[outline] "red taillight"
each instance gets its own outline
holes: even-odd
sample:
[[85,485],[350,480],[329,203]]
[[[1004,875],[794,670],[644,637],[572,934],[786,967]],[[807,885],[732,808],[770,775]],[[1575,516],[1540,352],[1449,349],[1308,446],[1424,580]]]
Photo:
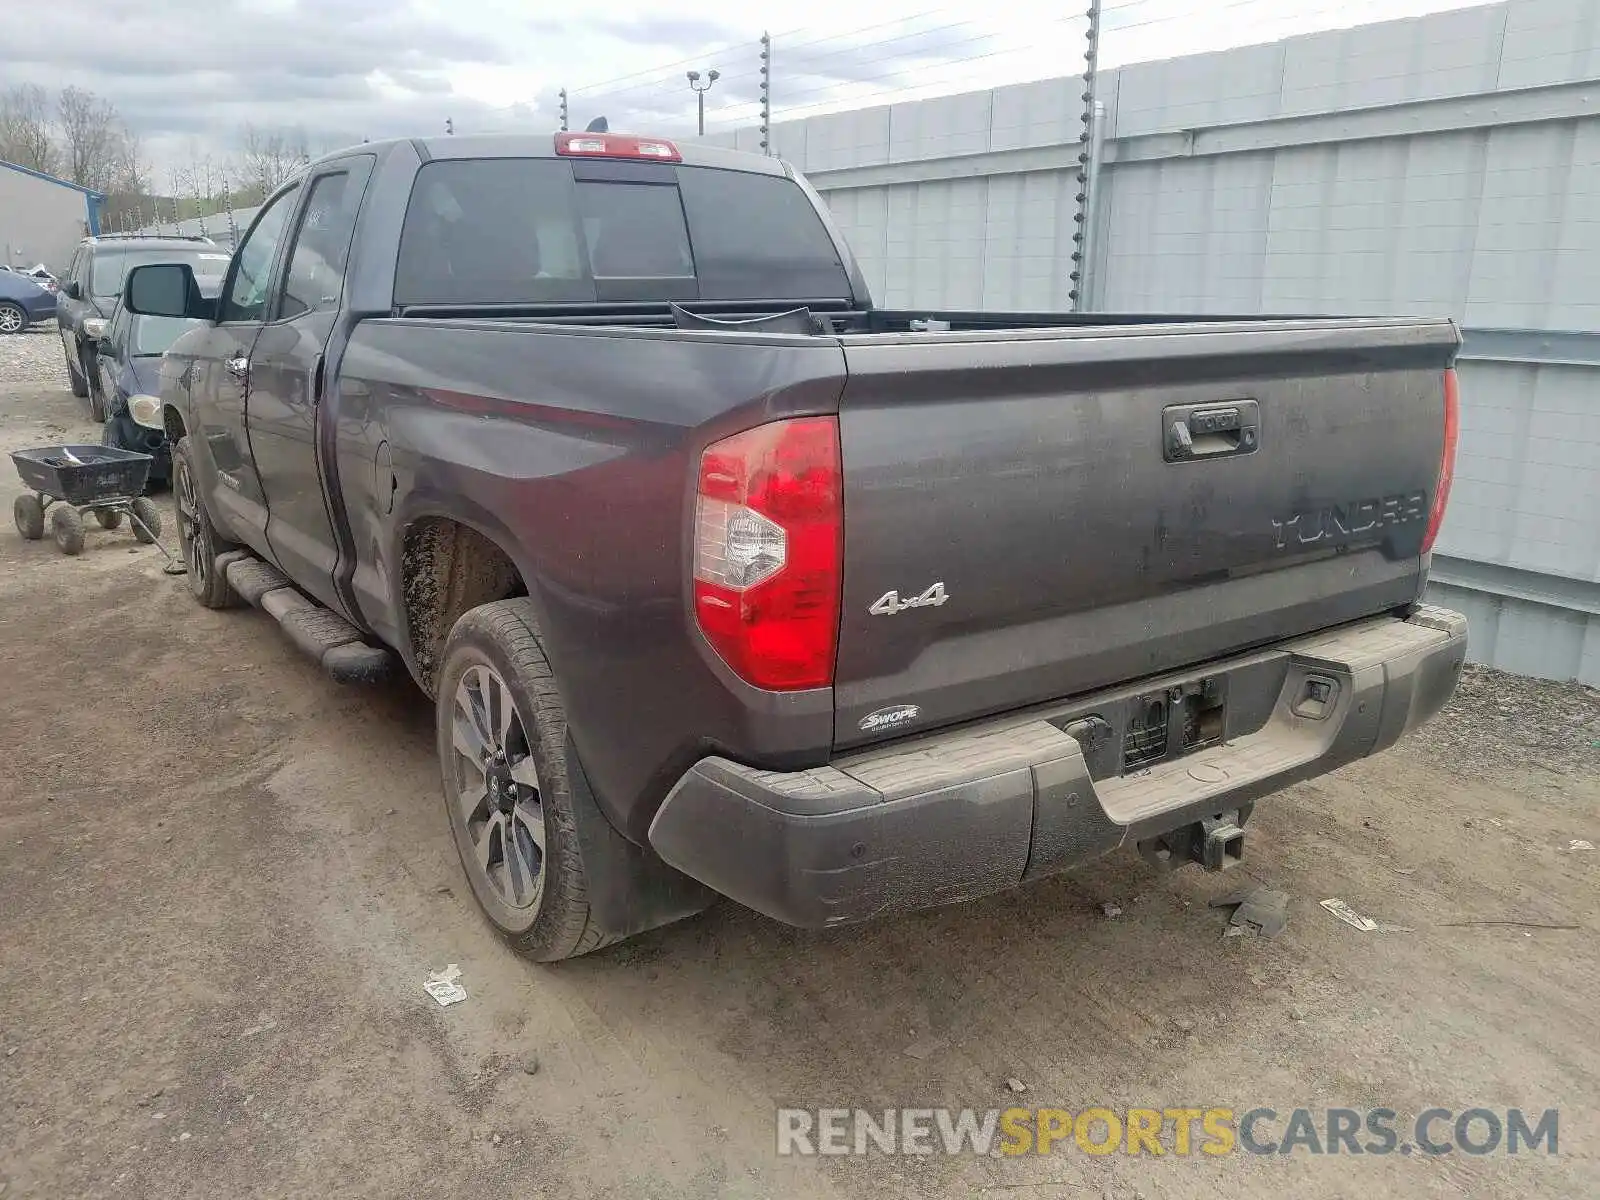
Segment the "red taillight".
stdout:
[[832,416],[783,420],[751,429],[709,446],[702,455],[698,475],[693,564],[695,613],[699,626],[716,651],[743,680],[767,690],[792,690],[829,686],[833,683],[840,605],[842,538],[842,485],[838,425]]
[[555,152],[567,156],[629,158],[680,163],[681,156],[675,144],[670,140],[604,133],[574,133],[562,132],[555,136]]
[[1450,369],[1445,372],[1443,381],[1444,401],[1444,435],[1439,473],[1421,549],[1423,555],[1431,552],[1443,521],[1451,490],[1459,433],[1459,393],[1456,370]]

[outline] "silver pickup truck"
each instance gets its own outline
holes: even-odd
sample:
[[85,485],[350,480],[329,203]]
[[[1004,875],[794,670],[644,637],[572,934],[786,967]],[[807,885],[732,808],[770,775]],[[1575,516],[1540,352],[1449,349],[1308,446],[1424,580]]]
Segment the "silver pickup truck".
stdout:
[[878,309],[824,205],[784,162],[651,138],[565,133],[547,138],[447,138],[368,144],[322,159],[266,200],[214,300],[180,264],[135,268],[123,296],[129,310],[196,321],[163,359],[161,392],[190,585],[202,605],[258,604],[337,679],[363,679],[399,663],[434,700],[448,822],[475,895],[493,924],[530,957],[559,959],[697,910],[719,893],[798,926],[822,926],[989,894],[1133,844],[1154,861],[1222,867],[1238,858],[1252,804],[1269,792],[1380,750],[1439,710],[1453,692],[1466,647],[1463,618],[1420,602],[1450,485],[1457,426],[1456,329],[1448,320],[1010,314]]

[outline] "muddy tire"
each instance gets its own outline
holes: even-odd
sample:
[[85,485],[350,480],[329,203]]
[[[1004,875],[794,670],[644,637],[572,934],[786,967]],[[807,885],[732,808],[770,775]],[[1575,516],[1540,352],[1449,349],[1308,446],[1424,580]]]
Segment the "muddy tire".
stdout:
[[76,556],[82,552],[84,545],[84,521],[77,509],[66,503],[58,503],[49,510],[49,521],[53,540],[61,552],[69,556]]
[[120,509],[106,509],[102,508],[94,510],[95,519],[102,529],[113,531],[117,529],[122,525],[124,514]]
[[73,396],[84,399],[88,394],[88,384],[78,364],[73,361],[72,357],[64,352],[64,356],[68,377],[69,387]]
[[87,393],[91,418],[94,422],[103,424],[106,420],[108,415],[106,404],[98,376],[98,371],[85,366]]
[[137,541],[144,544],[153,543],[160,537],[163,527],[160,511],[152,500],[142,496],[134,500],[131,507],[135,519],[132,524],[133,533]]
[[593,925],[587,893],[588,881],[576,833],[565,751],[565,710],[540,642],[532,607],[525,597],[485,604],[461,616],[448,636],[436,699],[436,729],[448,818],[467,878],[484,915],[517,952],[535,961],[550,962],[586,954],[618,939]]
[[172,451],[172,489],[177,518],[179,550],[187,569],[186,580],[192,595],[203,607],[221,609],[235,606],[240,602],[217,563],[218,555],[241,548],[237,544],[222,538],[216,531],[199,489],[190,439],[186,436],[178,440]]
[[45,513],[41,502],[37,496],[32,494],[22,494],[15,497],[13,507],[14,519],[18,532],[25,540],[36,541],[42,538],[45,526]]

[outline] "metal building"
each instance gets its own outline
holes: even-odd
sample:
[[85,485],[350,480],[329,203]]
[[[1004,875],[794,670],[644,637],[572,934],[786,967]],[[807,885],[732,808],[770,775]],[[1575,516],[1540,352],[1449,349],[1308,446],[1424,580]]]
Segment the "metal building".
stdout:
[[[1452,315],[1463,327],[1463,425],[1452,504],[1435,554],[1431,598],[1469,614],[1474,658],[1520,673],[1600,682],[1600,0],[1504,0],[1498,3],[1103,72],[1088,214],[1087,307],[1110,311]],[[1066,308],[1071,275],[1082,79],[1065,78],[775,124],[774,148],[805,171],[836,214],[880,303],[908,307]],[[759,134],[744,130],[713,140],[754,150]]]
[[0,161],[0,254],[8,266],[29,268],[41,262],[58,276],[65,270],[81,237],[100,232],[100,213],[105,197],[94,190],[8,162]]

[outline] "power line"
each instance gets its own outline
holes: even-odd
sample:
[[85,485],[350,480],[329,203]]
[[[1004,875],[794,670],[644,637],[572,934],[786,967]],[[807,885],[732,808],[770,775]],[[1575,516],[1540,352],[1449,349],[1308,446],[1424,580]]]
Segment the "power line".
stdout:
[[[980,49],[1016,33],[1004,28],[985,29],[969,19],[918,28],[904,28],[929,13],[789,42],[784,39],[805,31],[804,26],[771,39],[782,64],[775,77],[774,118],[790,119],[828,107],[853,108],[888,97],[927,98],[928,91],[969,83],[974,91],[994,86],[952,70],[976,63],[1039,52],[1039,21],[1020,32],[1030,39],[1027,45]],[[567,91],[572,102],[592,112],[602,105],[637,110],[623,118],[691,125],[676,67],[732,58],[756,60],[759,42],[718,43],[717,47],[676,61]],[[1201,19],[1214,28],[1218,13],[1240,12],[1273,4],[1276,0],[1217,0],[1204,11],[1155,13],[1118,24],[1119,17],[1173,2],[1169,0],[1121,0],[1102,6],[1101,49],[1114,48],[1124,34],[1161,27],[1192,25]],[[1322,17],[1373,11],[1372,0],[1344,0],[1290,13],[1260,13],[1247,19],[1278,30],[1288,21],[1300,26]],[[725,104],[708,115],[720,126],[756,117],[757,99]],[[963,28],[973,32],[922,50],[894,51],[890,48]],[[847,64],[855,71],[904,59],[901,66],[867,75],[829,76],[831,63]],[[722,73],[723,87],[760,76],[759,67]],[[1077,14],[1049,19],[1043,25],[1063,28],[1086,18]],[[862,35],[885,29],[904,30],[875,40],[858,41]],[[785,75],[808,84],[796,90],[782,85]],[[860,93],[860,85],[886,82],[887,86]],[[949,58],[949,52],[969,47],[980,51]],[[838,48],[818,54],[814,49],[836,43]]]
[[[876,49],[898,42],[974,25],[971,21],[962,21],[922,30],[911,31],[897,36],[863,44],[836,52],[838,58],[853,53],[857,50]],[[996,31],[985,31],[972,38],[961,39],[947,44],[948,49],[978,41],[1001,36]],[[795,50],[805,48],[805,43],[798,47],[778,42],[786,57],[792,60]],[[724,76],[730,81],[749,77],[757,72],[744,72]],[[804,75],[821,76],[824,72],[818,70],[803,70]],[[1069,19],[1057,18],[1054,23]],[[869,63],[880,59],[868,59]],[[825,61],[819,58],[817,62]]]
[[[628,87],[600,90],[595,86],[570,89],[574,94],[583,93],[585,100],[592,103],[601,100],[614,101],[640,94],[651,94],[664,90],[676,90],[676,75],[670,68],[682,64],[669,64],[664,67],[627,77],[650,76]],[[931,27],[908,30],[894,36],[842,47],[831,57],[855,56],[859,51],[876,50],[901,42],[929,37],[942,32],[965,27],[978,28],[968,19]],[[914,18],[900,18],[840,34],[833,34],[796,43],[782,41],[781,36],[771,39],[791,63],[796,53],[831,42],[842,41],[878,29],[905,25]],[[1003,36],[999,31],[982,30],[974,37],[948,43],[946,48],[953,48],[980,40]],[[727,83],[759,77],[759,68],[724,73],[723,78]],[[707,59],[734,49],[741,49],[746,44],[734,43],[706,53],[700,58]],[[807,69],[802,73],[807,76],[821,76],[825,71]],[[818,64],[825,62],[829,56],[813,56]],[[748,45],[753,54],[759,43],[753,42]],[[867,63],[880,60],[867,58]]]
[[[790,98],[809,96],[843,87],[893,78],[906,71],[943,68],[948,65],[1011,53],[1023,53],[1035,49],[1034,45],[1009,47],[953,59],[947,53],[968,46],[988,44],[1006,36],[1003,32],[979,29],[965,21],[907,33],[839,51],[833,58],[848,61],[856,69],[893,61],[903,55],[906,61],[904,66],[896,70],[855,77],[828,76],[827,57],[802,65],[796,77],[824,81],[796,91],[781,88],[783,95]],[[973,36],[947,41],[917,57],[910,54],[878,53],[863,58],[863,52],[878,51],[894,44],[963,27],[976,29]],[[680,90],[675,82],[664,79],[657,83],[642,84],[612,92],[584,95],[585,103],[613,102],[639,103],[661,90],[673,95]],[[758,70],[723,73],[724,85],[760,75]],[[791,49],[774,39],[775,48],[792,64]],[[1082,18],[1056,18],[1047,25],[1066,26]]]
[[[854,85],[899,78],[906,72],[902,69],[845,81],[838,81],[794,92],[780,90],[779,95],[802,97],[819,93],[837,91],[839,95],[799,105],[780,104],[775,107],[775,117],[788,120],[790,115],[833,104],[856,106],[862,102],[883,96],[908,95],[952,83],[968,82],[957,76],[942,75],[928,80],[924,71],[921,81],[908,82],[866,93],[851,93],[845,90]],[[1036,52],[1038,47],[1032,45],[991,51],[940,61],[936,65],[940,68],[958,67],[969,63]]]
[[[753,47],[757,44],[757,39],[753,38],[748,43],[740,42],[724,43],[714,49],[701,51],[687,58],[656,67],[646,68],[627,75],[571,88],[573,92],[590,92],[643,76],[656,74],[681,67],[727,49],[748,44]],[[898,18],[844,33],[826,35],[807,42],[789,44],[791,50],[867,32],[917,19],[913,18]],[[806,26],[773,35],[774,42],[806,31]],[[948,9],[936,9],[932,12],[948,11]],[[1136,3],[1143,3],[1149,0],[1135,0]]]

